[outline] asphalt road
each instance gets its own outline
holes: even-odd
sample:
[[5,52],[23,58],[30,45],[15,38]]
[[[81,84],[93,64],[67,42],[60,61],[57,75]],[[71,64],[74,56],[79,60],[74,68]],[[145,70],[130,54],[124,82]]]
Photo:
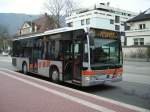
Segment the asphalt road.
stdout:
[[[123,81],[115,83],[108,84],[91,87],[86,88],[82,88],[75,86],[67,84],[63,84],[61,85],[68,86],[71,88],[73,88],[93,94],[100,96],[101,96],[119,101],[129,104],[137,106],[148,109],[150,110],[150,62],[131,62],[126,61],[125,63],[124,61],[124,68]],[[10,70],[14,70],[14,69],[11,65],[11,58],[9,57],[0,57],[0,68],[6,68]],[[47,80],[46,78],[42,78],[42,79]],[[42,77],[37,77],[40,78]]]

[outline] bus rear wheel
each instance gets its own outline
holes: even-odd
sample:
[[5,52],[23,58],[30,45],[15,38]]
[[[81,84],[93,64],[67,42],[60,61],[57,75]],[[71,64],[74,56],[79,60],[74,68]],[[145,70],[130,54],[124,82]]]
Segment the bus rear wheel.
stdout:
[[27,64],[25,63],[23,63],[22,66],[22,72],[23,74],[27,74],[28,70],[27,68]]

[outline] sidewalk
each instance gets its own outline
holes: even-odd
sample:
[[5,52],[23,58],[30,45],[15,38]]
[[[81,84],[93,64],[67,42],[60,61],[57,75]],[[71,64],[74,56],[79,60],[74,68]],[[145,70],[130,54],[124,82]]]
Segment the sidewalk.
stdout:
[[124,61],[129,61],[138,62],[150,62],[150,58],[149,61],[146,59],[148,58],[124,58]]
[[[17,105],[23,106],[23,105],[30,110],[30,109],[34,107],[39,108],[43,108],[43,111],[45,112],[49,111],[54,112],[150,112],[150,111],[142,108],[119,102],[102,97],[101,97],[83,92],[52,83],[31,77],[5,69],[1,69],[3,70],[0,70],[0,89],[4,89],[3,92],[7,90],[7,94],[16,91],[16,93],[11,95],[12,99],[13,97],[14,99],[17,94],[18,102],[22,102],[22,100],[24,101],[25,96],[25,92],[30,97],[26,99],[26,101],[30,100],[29,105],[27,104],[30,107],[26,107],[26,105],[20,103]],[[4,86],[8,86],[8,82],[13,87],[12,91],[7,87],[3,87],[4,84]],[[3,97],[9,97],[7,95],[3,93]],[[12,111],[6,111],[9,112],[14,112]],[[18,111],[13,111],[16,112],[20,112]],[[2,103],[0,100],[0,104]],[[3,105],[3,109],[5,109],[4,107]],[[31,111],[34,112],[34,110]],[[0,94],[1,96],[1,91]],[[11,104],[10,107],[12,106]]]

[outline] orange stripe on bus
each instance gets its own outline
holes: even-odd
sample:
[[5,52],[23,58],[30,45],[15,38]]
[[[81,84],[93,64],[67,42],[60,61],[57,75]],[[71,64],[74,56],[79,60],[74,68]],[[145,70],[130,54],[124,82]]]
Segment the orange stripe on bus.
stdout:
[[99,70],[90,70],[82,71],[81,75],[82,74],[83,75],[90,76],[100,74],[114,75],[117,75],[122,74],[123,70],[123,68],[116,68],[118,69],[113,69]]
[[42,63],[40,61],[38,65],[39,67],[40,69],[42,67]]
[[33,68],[33,64],[29,64],[29,68],[32,69]]
[[38,66],[38,64],[36,62],[34,65],[34,68],[37,68]]
[[86,75],[91,76],[92,75],[96,75],[96,73],[94,71],[90,70],[85,70],[87,71],[82,71],[82,75]]
[[45,67],[49,67],[50,63],[50,61],[46,60],[40,62],[39,63],[29,64],[29,68],[31,69],[39,67],[40,68]]

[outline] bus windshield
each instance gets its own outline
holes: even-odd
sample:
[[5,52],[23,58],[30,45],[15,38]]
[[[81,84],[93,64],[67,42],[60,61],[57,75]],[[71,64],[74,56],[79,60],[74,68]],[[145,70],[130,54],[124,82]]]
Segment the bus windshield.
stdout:
[[118,64],[119,62],[119,42],[116,40],[110,39],[106,39],[94,38],[93,44],[91,46],[90,44],[91,60],[91,66],[96,66],[100,64]]

